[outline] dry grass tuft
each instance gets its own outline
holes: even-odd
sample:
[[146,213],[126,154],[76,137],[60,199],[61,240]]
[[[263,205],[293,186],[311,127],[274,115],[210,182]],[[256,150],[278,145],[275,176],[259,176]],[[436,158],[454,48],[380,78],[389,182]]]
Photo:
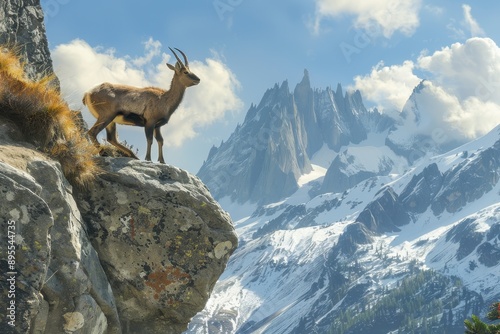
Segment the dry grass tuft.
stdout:
[[76,112],[72,111],[61,97],[59,91],[51,85],[54,76],[48,76],[36,81],[27,80],[24,73],[24,67],[15,53],[9,50],[1,50],[0,55],[0,114],[15,123],[19,128],[27,141],[35,145],[37,149],[47,154],[60,162],[66,178],[75,186],[85,188],[89,186],[100,171],[95,161],[96,149],[87,139],[80,126],[80,121]]

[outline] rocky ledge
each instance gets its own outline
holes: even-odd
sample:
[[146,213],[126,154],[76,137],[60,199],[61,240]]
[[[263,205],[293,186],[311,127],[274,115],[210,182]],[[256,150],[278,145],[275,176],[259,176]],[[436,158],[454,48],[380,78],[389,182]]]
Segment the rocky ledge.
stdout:
[[[4,123],[0,128],[0,190],[3,199],[0,203],[0,227],[6,237],[0,243],[0,265],[2,273],[13,272],[13,286],[6,279],[1,281],[1,305],[8,305],[15,299],[15,328],[9,325],[10,318],[2,316],[0,327],[2,333],[61,333],[180,333],[185,330],[191,318],[204,307],[215,283],[223,271],[230,256],[237,246],[237,239],[230,218],[212,198],[208,190],[198,178],[175,167],[121,158],[104,158],[100,160],[103,171],[89,190],[74,190],[64,177],[59,164],[35,150],[33,146],[14,140],[20,137],[10,125]],[[8,246],[15,244],[15,263],[8,261]],[[7,237],[7,231],[13,231],[12,243]],[[9,296],[10,287],[16,297]]]

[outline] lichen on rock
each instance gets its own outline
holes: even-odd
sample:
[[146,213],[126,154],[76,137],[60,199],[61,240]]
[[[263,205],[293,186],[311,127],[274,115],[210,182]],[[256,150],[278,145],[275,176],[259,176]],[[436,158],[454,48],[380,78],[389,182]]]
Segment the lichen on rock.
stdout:
[[[237,246],[237,238],[230,218],[213,199],[208,190],[198,178],[176,167],[121,158],[99,158],[104,172],[96,178],[95,185],[89,190],[73,189],[63,176],[59,163],[39,153],[29,143],[15,142],[9,138],[10,131],[0,133],[0,190],[6,197],[0,204],[0,225],[5,231],[8,220],[16,221],[18,250],[17,254],[18,288],[18,313],[23,320],[14,333],[138,333],[180,333],[185,330],[191,318],[204,307],[217,280],[224,270],[230,256]],[[6,255],[6,244],[1,242],[0,253]],[[1,261],[2,270],[6,270],[7,262]],[[8,301],[6,296],[2,296],[2,304]],[[8,149],[16,145],[16,150]]]
[[127,321],[126,327],[132,332],[142,330],[148,333],[160,333],[167,328],[173,333],[184,330],[192,316],[202,310],[217,279],[221,275],[230,256],[237,246],[237,239],[229,217],[211,197],[207,189],[198,178],[173,166],[140,162],[124,158],[102,158],[103,169],[109,172],[98,177],[95,191],[79,193],[77,197],[84,219],[92,226],[91,237],[106,272],[114,289],[118,310]]

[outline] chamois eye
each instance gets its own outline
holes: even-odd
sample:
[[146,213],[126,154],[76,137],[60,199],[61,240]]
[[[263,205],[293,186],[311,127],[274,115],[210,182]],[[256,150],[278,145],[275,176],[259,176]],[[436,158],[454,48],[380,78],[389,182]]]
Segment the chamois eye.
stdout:
[[184,74],[187,75],[189,73],[186,71],[184,71]]

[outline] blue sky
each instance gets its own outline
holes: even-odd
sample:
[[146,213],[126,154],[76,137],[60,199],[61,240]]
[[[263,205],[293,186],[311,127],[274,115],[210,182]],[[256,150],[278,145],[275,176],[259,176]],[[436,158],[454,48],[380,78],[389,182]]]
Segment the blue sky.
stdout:
[[[455,119],[456,124],[473,117],[475,129],[462,129],[472,137],[483,133],[484,120],[470,114],[471,105],[488,110],[489,123],[495,123],[500,103],[500,88],[494,78],[500,67],[498,16],[500,1],[472,1],[378,0],[359,2],[348,0],[278,0],[274,1],[252,0],[165,1],[69,0],[41,0],[46,18],[46,28],[57,74],[61,77],[63,94],[74,107],[81,109],[89,123],[93,125],[93,118],[79,102],[85,91],[104,81],[112,81],[137,85],[156,85],[168,89],[172,72],[164,65],[166,61],[172,62],[168,47],[176,47],[186,52],[191,62],[191,69],[202,79],[201,84],[187,90],[184,102],[162,131],[168,143],[164,149],[167,162],[196,173],[206,157],[211,146],[226,140],[237,124],[242,122],[250,103],[258,103],[266,89],[288,78],[292,89],[302,79],[304,69],[308,68],[314,88],[335,87],[340,82],[344,88],[360,89],[368,106],[376,106],[387,112],[399,112],[414,86],[422,79],[430,79],[439,98],[460,112],[446,114],[446,119]],[[120,138],[137,147],[141,158],[145,156],[145,138],[141,128],[118,127]],[[470,77],[471,73],[484,73],[479,80]],[[470,98],[484,91],[480,99]],[[467,73],[462,67],[473,66]],[[472,37],[480,38],[474,44]]]

